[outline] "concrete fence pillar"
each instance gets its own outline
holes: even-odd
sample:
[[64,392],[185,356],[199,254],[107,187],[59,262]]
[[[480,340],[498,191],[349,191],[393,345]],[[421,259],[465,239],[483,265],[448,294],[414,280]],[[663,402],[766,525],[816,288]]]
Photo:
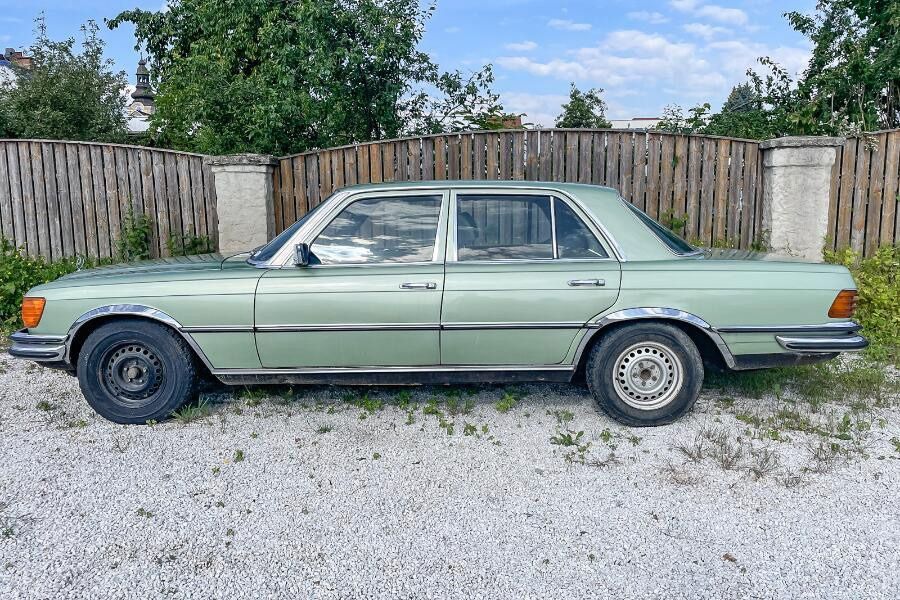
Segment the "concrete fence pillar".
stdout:
[[239,154],[234,155],[207,157],[213,175],[217,201],[219,252],[226,255],[252,249],[265,243],[275,236],[273,173],[278,161],[270,155]]
[[816,261],[822,261],[822,251],[828,231],[829,206],[832,170],[837,154],[836,147],[843,144],[844,138],[817,137],[785,137],[766,140],[759,144],[763,154],[763,197],[762,230],[771,252]]

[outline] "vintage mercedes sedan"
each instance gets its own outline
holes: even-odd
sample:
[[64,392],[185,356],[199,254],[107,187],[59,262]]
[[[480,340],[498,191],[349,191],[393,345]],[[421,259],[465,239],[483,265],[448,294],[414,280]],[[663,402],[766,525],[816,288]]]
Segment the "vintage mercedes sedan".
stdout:
[[80,271],[28,291],[21,310],[25,328],[12,336],[11,354],[76,374],[88,403],[104,417],[121,424],[163,419],[195,396],[199,377],[207,374],[227,384],[294,383],[349,383],[353,384],[539,381],[583,381],[605,413],[627,425],[668,424],[689,410],[697,398],[706,368],[753,369],[821,361],[868,345],[852,318],[857,296],[852,275],[842,266],[803,263],[735,251],[700,251],[627,202],[614,189],[585,185],[525,182],[442,182],[357,185],[337,192],[263,247],[241,255],[159,260]]

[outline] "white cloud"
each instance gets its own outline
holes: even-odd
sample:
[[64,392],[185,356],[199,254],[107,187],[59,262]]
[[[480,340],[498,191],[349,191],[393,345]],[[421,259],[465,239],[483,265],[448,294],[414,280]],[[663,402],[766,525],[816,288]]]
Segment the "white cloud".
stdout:
[[731,34],[731,30],[723,27],[715,26],[699,23],[688,23],[683,26],[683,30],[690,34],[698,36],[708,40],[718,35]]
[[561,112],[562,104],[568,101],[568,96],[551,94],[544,95],[525,92],[501,92],[501,100],[505,111],[517,114],[525,113],[524,121],[546,127],[553,127],[556,118]]
[[592,25],[588,23],[581,23],[566,19],[550,19],[547,24],[550,27],[557,29],[569,31],[587,31],[591,29]]
[[533,50],[537,48],[539,44],[529,40],[525,40],[527,41],[513,43],[509,43],[504,46],[506,49],[517,52],[525,52]]
[[695,0],[670,0],[669,4],[675,9],[682,12],[688,13],[696,17],[705,18],[719,22],[735,25],[746,26],[749,20],[746,12],[740,9],[725,7],[713,4],[703,4]]
[[[735,40],[705,41],[706,29],[693,28],[697,37],[692,41],[682,41],[660,34],[634,30],[611,31],[596,45],[573,49],[561,55],[542,60],[523,55],[503,56],[496,59],[498,67],[564,81],[575,81],[585,87],[593,86],[606,88],[607,98],[623,98],[631,95],[660,97],[660,105],[665,103],[664,97],[688,105],[697,102],[724,98],[731,86],[745,80],[746,69],[755,67],[758,56],[771,56],[794,74],[802,69],[810,56],[806,48],[785,46],[772,47],[763,43]],[[708,26],[710,36],[719,32],[717,27]]]
[[668,17],[659,12],[642,10],[640,11],[636,11],[628,12],[626,16],[630,19],[641,21],[651,24],[662,24],[669,21]]
[[445,33],[453,34],[461,32],[461,28],[456,26],[452,26],[450,27],[446,27],[444,30]]

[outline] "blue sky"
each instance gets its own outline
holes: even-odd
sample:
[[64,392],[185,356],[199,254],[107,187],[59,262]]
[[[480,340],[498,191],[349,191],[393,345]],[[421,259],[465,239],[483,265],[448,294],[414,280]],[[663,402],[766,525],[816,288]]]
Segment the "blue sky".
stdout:
[[[706,100],[717,106],[760,55],[770,55],[794,73],[801,71],[810,52],[806,39],[791,30],[781,13],[790,10],[813,11],[814,0],[652,0],[647,2],[570,0],[438,0],[437,7],[422,43],[443,68],[476,69],[486,63],[493,63],[497,79],[496,87],[507,110],[527,113],[529,122],[550,126],[567,97],[570,80],[582,87],[603,87],[611,119],[659,115],[666,104],[677,103],[687,107]],[[164,0],[32,0],[0,0],[0,46],[20,48],[31,44],[34,17],[43,10],[53,39],[77,34],[79,25],[91,17],[101,23],[121,10],[138,7],[157,11]],[[114,31],[102,30],[108,53],[121,69],[133,74],[138,56],[130,27]]]

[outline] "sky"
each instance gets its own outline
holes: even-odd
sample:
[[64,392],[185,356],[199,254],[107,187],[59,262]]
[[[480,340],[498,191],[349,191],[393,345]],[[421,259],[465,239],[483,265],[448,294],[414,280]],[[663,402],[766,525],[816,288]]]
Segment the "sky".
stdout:
[[[735,84],[746,80],[745,73],[760,56],[771,56],[795,75],[803,69],[811,51],[806,39],[791,29],[782,14],[789,9],[812,13],[815,0],[650,0],[642,3],[617,0],[437,0],[437,7],[427,27],[422,45],[443,69],[476,70],[488,63],[495,65],[496,89],[507,112],[526,113],[526,122],[551,127],[568,95],[570,81],[582,88],[603,87],[609,118],[658,117],[668,103],[687,107],[709,101],[715,110]],[[52,39],[77,35],[80,24],[91,18],[100,23],[126,9],[138,7],[158,11],[165,0],[0,0],[0,47],[27,47],[33,39],[33,19],[43,11]],[[123,27],[113,31],[102,29],[108,55],[132,80],[139,54],[134,48],[133,28]]]

